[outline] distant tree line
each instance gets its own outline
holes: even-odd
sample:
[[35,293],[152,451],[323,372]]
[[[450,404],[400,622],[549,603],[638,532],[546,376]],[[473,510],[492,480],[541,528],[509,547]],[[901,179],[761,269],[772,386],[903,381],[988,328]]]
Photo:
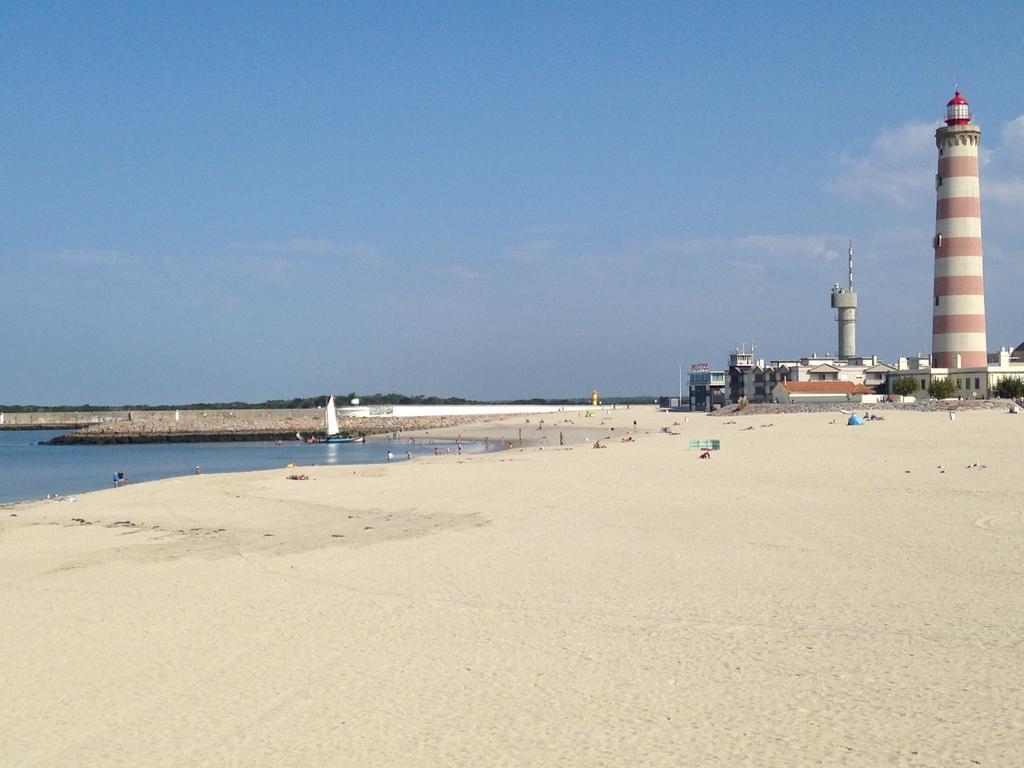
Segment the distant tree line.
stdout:
[[[257,409],[310,409],[325,405],[329,395],[312,396],[250,403],[240,401],[150,405],[145,404],[103,405],[82,404],[78,405],[0,405],[0,412],[17,413],[48,412],[135,411],[164,410],[234,410]],[[484,405],[502,403],[522,405],[550,405],[554,404],[585,405],[590,403],[590,398],[537,398],[513,400],[472,400],[463,398],[420,395],[406,395],[398,393],[377,393],[368,395],[358,395],[361,405]],[[650,404],[657,399],[651,396],[606,397],[602,401],[604,405],[631,405]],[[335,395],[339,405],[347,405],[357,396],[355,392],[347,395]]]

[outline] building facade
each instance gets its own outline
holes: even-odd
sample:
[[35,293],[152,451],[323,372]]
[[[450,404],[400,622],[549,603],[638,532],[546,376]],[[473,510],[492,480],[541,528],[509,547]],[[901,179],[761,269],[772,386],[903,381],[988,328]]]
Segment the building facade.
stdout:
[[867,391],[862,394],[885,393],[886,378],[898,368],[880,361],[878,357],[806,357],[794,360],[774,360],[766,363],[763,359],[754,359],[752,352],[740,347],[730,354],[728,367],[725,373],[725,392],[730,403],[736,403],[743,399],[751,403],[769,403],[777,400],[776,387],[780,384],[788,382],[848,382],[854,385],[863,385]]
[[720,370],[711,370],[709,363],[697,363],[692,365],[688,381],[689,409],[693,411],[709,411],[722,406],[726,403],[725,390],[725,372]]

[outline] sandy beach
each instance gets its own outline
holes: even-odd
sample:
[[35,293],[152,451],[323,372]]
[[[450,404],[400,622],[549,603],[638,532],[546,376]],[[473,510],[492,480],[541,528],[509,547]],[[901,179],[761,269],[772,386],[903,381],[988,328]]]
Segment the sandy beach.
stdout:
[[[812,766],[1019,766],[1024,752],[1024,496],[1020,478],[1024,417],[980,410],[961,414],[896,412],[856,428],[836,413],[707,418],[633,407],[564,420],[564,414],[462,426],[430,435],[523,439],[527,446],[489,455],[445,455],[389,465],[302,468],[309,481],[286,480],[295,470],[187,477],[0,508],[0,764],[14,766]],[[698,438],[720,438],[722,450],[702,461],[687,443]]]

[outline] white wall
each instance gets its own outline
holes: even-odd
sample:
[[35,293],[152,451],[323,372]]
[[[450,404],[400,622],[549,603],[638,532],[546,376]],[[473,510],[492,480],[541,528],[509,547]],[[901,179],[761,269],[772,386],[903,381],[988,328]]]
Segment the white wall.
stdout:
[[397,418],[447,416],[513,415],[592,411],[611,408],[611,406],[547,405],[404,405],[382,406],[363,406],[338,408],[338,414],[340,418],[392,416]]

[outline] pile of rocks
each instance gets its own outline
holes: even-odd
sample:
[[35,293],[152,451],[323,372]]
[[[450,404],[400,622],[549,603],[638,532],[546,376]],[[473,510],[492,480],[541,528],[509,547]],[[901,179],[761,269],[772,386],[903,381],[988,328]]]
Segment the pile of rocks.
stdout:
[[[50,444],[94,444],[117,443],[248,441],[259,440],[295,440],[298,433],[305,437],[322,436],[325,430],[325,419],[323,410],[310,410],[306,412],[288,411],[277,414],[266,411],[248,413],[243,410],[231,411],[182,411],[176,418],[173,413],[140,419],[109,421],[84,427],[51,440]],[[488,416],[383,417],[353,418],[338,421],[341,434],[363,435],[433,429],[494,420],[502,417]]]
[[908,403],[814,403],[788,404],[750,404],[744,407],[732,405],[713,411],[710,415],[715,417],[748,415],[755,416],[778,414],[832,412],[839,410],[852,411],[912,411],[929,412],[955,410],[1007,410],[1011,401],[996,399],[994,400],[931,400]]

